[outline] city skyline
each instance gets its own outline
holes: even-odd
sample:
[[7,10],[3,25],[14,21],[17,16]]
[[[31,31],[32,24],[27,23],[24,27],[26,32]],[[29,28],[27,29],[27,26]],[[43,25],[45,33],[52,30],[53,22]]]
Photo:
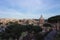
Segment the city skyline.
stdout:
[[0,18],[13,18],[26,19],[30,19],[34,18],[35,19],[39,19],[41,15],[46,19],[52,16],[59,15],[60,15],[60,0],[0,0]]

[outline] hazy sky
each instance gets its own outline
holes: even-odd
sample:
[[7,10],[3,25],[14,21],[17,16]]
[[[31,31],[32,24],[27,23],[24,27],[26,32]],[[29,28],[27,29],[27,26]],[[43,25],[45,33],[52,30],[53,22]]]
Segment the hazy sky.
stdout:
[[44,18],[48,18],[55,15],[60,15],[60,0],[0,0],[0,18],[29,18],[27,19],[32,18],[40,18],[40,17],[42,14]]

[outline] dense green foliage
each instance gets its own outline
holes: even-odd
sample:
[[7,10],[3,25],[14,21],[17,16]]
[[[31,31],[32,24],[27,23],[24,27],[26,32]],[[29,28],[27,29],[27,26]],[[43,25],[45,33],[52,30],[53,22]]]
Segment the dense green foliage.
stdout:
[[56,15],[58,16],[55,16],[48,18],[48,22],[51,23],[55,23],[60,22],[60,15]]
[[21,25],[15,22],[16,23],[9,22],[7,27],[6,27],[4,32],[1,34],[1,38],[4,39],[9,40],[7,39],[12,38],[14,40],[15,39],[19,40],[20,37],[22,33],[23,32],[27,31],[28,33],[32,33],[30,32],[34,31],[34,33],[42,31],[42,30],[39,26],[27,25]]

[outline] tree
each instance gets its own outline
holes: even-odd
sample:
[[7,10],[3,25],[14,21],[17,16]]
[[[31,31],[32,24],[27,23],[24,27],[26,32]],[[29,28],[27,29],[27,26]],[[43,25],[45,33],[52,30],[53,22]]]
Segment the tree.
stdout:
[[45,27],[54,27],[51,25],[52,24],[46,23],[42,25]]
[[0,26],[2,24],[4,24],[0,22]]
[[48,22],[51,23],[55,23],[60,22],[60,15],[56,15],[58,16],[55,16],[48,18]]
[[54,22],[57,27],[57,30],[59,30],[60,19],[60,15],[56,15],[58,16],[55,16],[48,18],[48,22],[54,24]]
[[42,31],[42,28],[39,26],[33,26],[33,30],[36,34],[37,33]]
[[[11,25],[9,24],[10,25],[6,27],[5,32],[6,33],[5,35],[7,36],[4,37],[12,37],[13,39],[14,40],[15,40],[15,38],[18,40],[19,40],[20,34],[21,36],[22,31],[21,27],[22,27],[20,24],[16,23],[12,23]],[[10,35],[6,35],[6,34],[8,34]]]

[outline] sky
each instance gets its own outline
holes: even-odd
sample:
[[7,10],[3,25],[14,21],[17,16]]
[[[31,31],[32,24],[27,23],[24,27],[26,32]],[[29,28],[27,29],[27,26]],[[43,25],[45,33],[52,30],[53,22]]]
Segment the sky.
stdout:
[[36,19],[40,18],[41,15],[46,19],[52,16],[59,15],[60,15],[60,0],[0,0],[0,18],[12,18],[25,19]]

